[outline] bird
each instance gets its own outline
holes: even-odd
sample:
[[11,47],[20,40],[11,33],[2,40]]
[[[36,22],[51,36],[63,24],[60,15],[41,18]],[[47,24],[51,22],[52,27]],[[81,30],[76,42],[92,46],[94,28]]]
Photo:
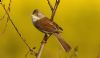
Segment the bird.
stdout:
[[57,38],[63,49],[67,52],[69,52],[71,50],[71,46],[66,42],[65,41],[63,37],[62,37],[60,33],[62,33],[63,30],[59,25],[52,21],[41,12],[37,9],[35,9],[32,14],[32,22],[33,24],[37,29],[43,33],[48,34],[54,34],[56,38]]

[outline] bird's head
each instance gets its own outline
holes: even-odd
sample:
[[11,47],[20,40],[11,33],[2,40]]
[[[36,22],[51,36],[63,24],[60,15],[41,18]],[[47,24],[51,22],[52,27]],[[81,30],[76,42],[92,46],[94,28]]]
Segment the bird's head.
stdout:
[[32,21],[35,22],[38,20],[39,20],[45,17],[45,15],[41,13],[38,9],[35,9],[32,14]]

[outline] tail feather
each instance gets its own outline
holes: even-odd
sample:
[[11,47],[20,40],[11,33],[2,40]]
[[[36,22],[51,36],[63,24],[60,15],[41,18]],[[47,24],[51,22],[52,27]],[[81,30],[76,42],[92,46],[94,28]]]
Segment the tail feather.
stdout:
[[69,52],[71,50],[71,46],[67,43],[66,43],[61,35],[57,33],[55,33],[55,35],[62,46],[66,52]]

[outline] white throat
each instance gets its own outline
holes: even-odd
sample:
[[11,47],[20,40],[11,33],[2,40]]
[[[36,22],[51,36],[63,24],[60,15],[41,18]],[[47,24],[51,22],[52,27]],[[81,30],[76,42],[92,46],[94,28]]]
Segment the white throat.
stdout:
[[37,17],[36,15],[32,15],[32,21],[35,22],[41,19],[42,18]]

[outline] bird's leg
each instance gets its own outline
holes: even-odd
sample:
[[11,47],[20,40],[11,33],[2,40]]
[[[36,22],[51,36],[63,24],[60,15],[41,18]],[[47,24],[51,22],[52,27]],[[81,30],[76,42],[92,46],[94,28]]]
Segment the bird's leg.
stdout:
[[48,39],[52,34],[45,34],[45,35],[41,43],[46,43]]

